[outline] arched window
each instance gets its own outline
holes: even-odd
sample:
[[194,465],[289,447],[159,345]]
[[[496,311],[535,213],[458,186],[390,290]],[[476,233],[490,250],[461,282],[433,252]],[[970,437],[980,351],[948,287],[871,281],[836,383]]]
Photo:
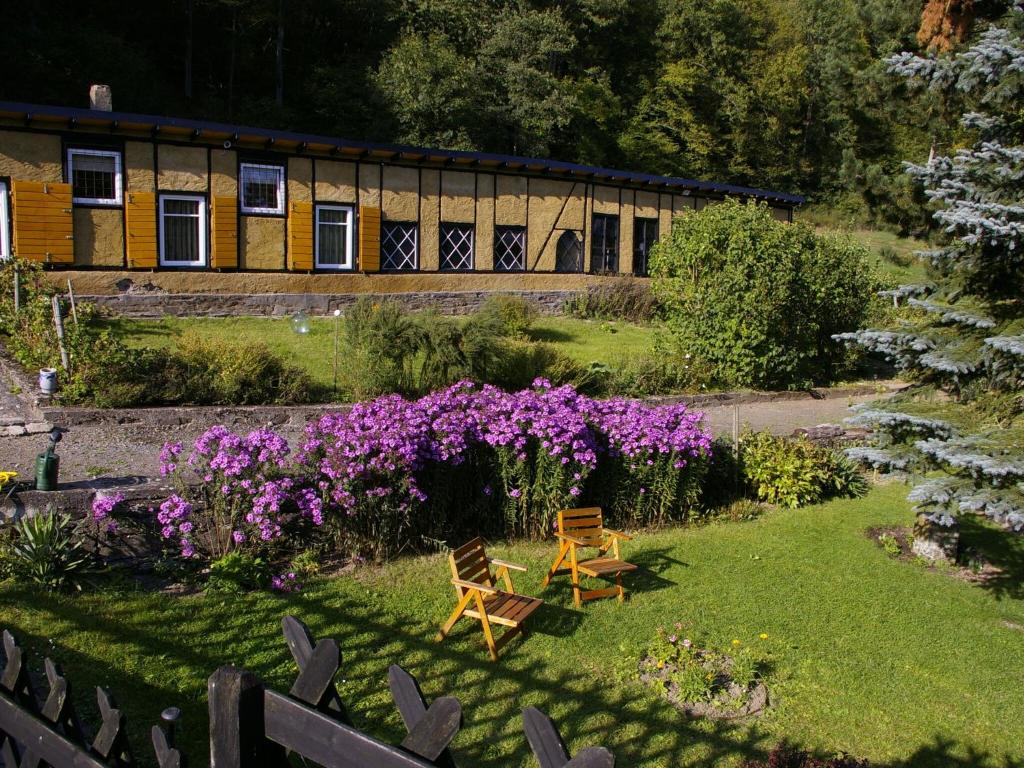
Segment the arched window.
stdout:
[[577,273],[582,271],[582,248],[579,236],[575,231],[567,230],[562,233],[556,244],[556,263],[555,268],[557,272]]

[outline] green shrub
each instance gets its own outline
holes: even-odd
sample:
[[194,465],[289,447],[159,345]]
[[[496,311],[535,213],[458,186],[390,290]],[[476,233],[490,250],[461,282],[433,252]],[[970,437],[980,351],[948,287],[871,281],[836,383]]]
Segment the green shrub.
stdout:
[[549,379],[556,386],[570,384],[579,391],[589,395],[603,392],[606,373],[598,369],[589,367],[569,357],[553,346],[545,343],[508,340],[503,344],[501,353],[489,382],[510,391],[530,388],[537,377]]
[[488,298],[474,317],[489,320],[493,317],[501,329],[503,335],[516,338],[522,338],[536,319],[538,314],[536,306],[524,297],[510,294],[497,294]]
[[793,508],[815,503],[834,496],[858,496],[867,491],[866,481],[847,459],[834,451],[816,445],[805,437],[789,438],[775,436],[767,432],[747,432],[739,438],[739,458],[745,484],[760,501]]
[[726,386],[796,389],[835,381],[849,371],[854,358],[832,335],[859,328],[873,300],[878,281],[871,268],[866,250],[845,236],[818,235],[807,225],[783,223],[775,220],[768,205],[728,201],[676,219],[670,236],[654,246],[651,262],[654,293],[661,302],[674,345],[679,355],[689,354],[698,365],[706,365],[717,383]]
[[58,590],[70,587],[80,589],[82,580],[93,568],[91,555],[84,549],[70,518],[67,514],[57,512],[51,504],[45,512],[30,516],[24,516],[13,525],[13,535],[4,542],[6,567],[14,578],[21,579],[40,585],[50,590]]
[[589,287],[587,291],[578,295],[566,303],[567,314],[582,318],[622,320],[638,323],[648,323],[655,319],[658,309],[658,302],[651,290],[648,283],[627,275],[608,279]]
[[415,390],[414,364],[422,345],[422,329],[400,303],[389,300],[375,303],[371,297],[361,297],[345,315],[345,337],[349,364],[346,368],[349,380],[347,388],[354,399],[363,399],[381,394],[396,392],[411,395]]
[[227,342],[208,339],[196,332],[186,332],[179,340],[176,348],[164,365],[161,374],[165,401],[210,405],[287,404],[309,402],[313,397],[315,386],[303,370],[288,364],[261,342]]
[[206,591],[215,593],[234,594],[264,588],[270,583],[271,573],[269,565],[262,559],[236,550],[222,556],[211,563],[209,576],[206,585]]

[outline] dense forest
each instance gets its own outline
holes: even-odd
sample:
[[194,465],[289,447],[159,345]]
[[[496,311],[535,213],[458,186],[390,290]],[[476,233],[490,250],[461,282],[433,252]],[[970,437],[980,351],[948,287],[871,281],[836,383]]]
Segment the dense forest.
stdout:
[[1007,5],[997,0],[495,0],[167,0],[146,3],[111,0],[45,0],[8,5],[0,32],[0,99],[84,106],[89,83],[110,83],[116,109],[321,132],[353,138],[544,156],[587,163],[775,188],[803,194],[910,231],[926,225],[922,199],[902,172],[901,161],[951,149],[959,106],[927,94],[906,94],[902,81],[886,73],[885,57],[897,51],[955,47],[975,27],[1000,17]]

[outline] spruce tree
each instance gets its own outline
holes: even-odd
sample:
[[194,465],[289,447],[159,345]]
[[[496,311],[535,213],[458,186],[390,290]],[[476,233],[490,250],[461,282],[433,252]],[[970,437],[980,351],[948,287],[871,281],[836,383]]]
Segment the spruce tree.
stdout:
[[875,444],[850,450],[850,456],[883,471],[910,473],[920,478],[908,497],[926,525],[954,526],[958,514],[986,514],[1012,530],[1024,530],[1024,245],[1024,42],[1019,34],[1024,16],[1024,2],[1015,1],[1003,26],[986,29],[971,47],[955,55],[923,57],[905,53],[889,58],[889,70],[918,87],[960,95],[969,110],[961,118],[961,147],[947,156],[933,156],[923,165],[907,164],[907,172],[920,183],[936,208],[934,216],[944,235],[944,246],[920,254],[932,266],[930,285],[904,285],[888,293],[901,308],[898,323],[888,329],[867,329],[835,336],[887,356],[919,392],[939,390],[952,400],[944,415],[921,407],[921,398],[905,397],[899,402],[861,408],[849,421],[872,428]]

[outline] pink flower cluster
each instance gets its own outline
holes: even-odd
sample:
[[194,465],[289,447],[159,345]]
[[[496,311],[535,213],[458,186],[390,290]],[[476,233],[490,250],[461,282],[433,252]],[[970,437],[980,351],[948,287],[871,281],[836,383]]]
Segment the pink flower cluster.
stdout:
[[[202,480],[203,514],[221,516],[200,526],[228,530],[235,546],[271,541],[281,536],[289,519],[303,519],[319,527],[333,510],[345,518],[371,521],[386,513],[407,517],[426,502],[431,468],[456,467],[471,459],[486,473],[479,488],[465,490],[505,506],[506,514],[517,516],[516,531],[532,532],[546,525],[554,511],[584,494],[587,478],[605,457],[618,463],[624,457],[640,479],[644,469],[656,463],[670,472],[683,472],[691,460],[710,455],[711,435],[702,427],[702,415],[682,405],[651,406],[625,399],[596,400],[538,378],[531,389],[513,393],[464,381],[412,402],[394,394],[353,405],[349,412],[328,414],[307,425],[304,441],[293,458],[285,439],[267,428],[241,436],[220,425],[201,435],[183,463],[180,443],[167,444],[160,456],[164,474],[178,474],[184,464]],[[178,539],[186,557],[195,552],[197,515],[191,502],[176,494],[162,504],[158,515],[164,537]]]
[[113,519],[112,515],[117,506],[127,498],[123,493],[117,492],[110,495],[98,493],[95,496],[92,503],[92,512],[93,520],[98,523],[106,521],[106,531],[113,532],[117,530],[117,522]]

